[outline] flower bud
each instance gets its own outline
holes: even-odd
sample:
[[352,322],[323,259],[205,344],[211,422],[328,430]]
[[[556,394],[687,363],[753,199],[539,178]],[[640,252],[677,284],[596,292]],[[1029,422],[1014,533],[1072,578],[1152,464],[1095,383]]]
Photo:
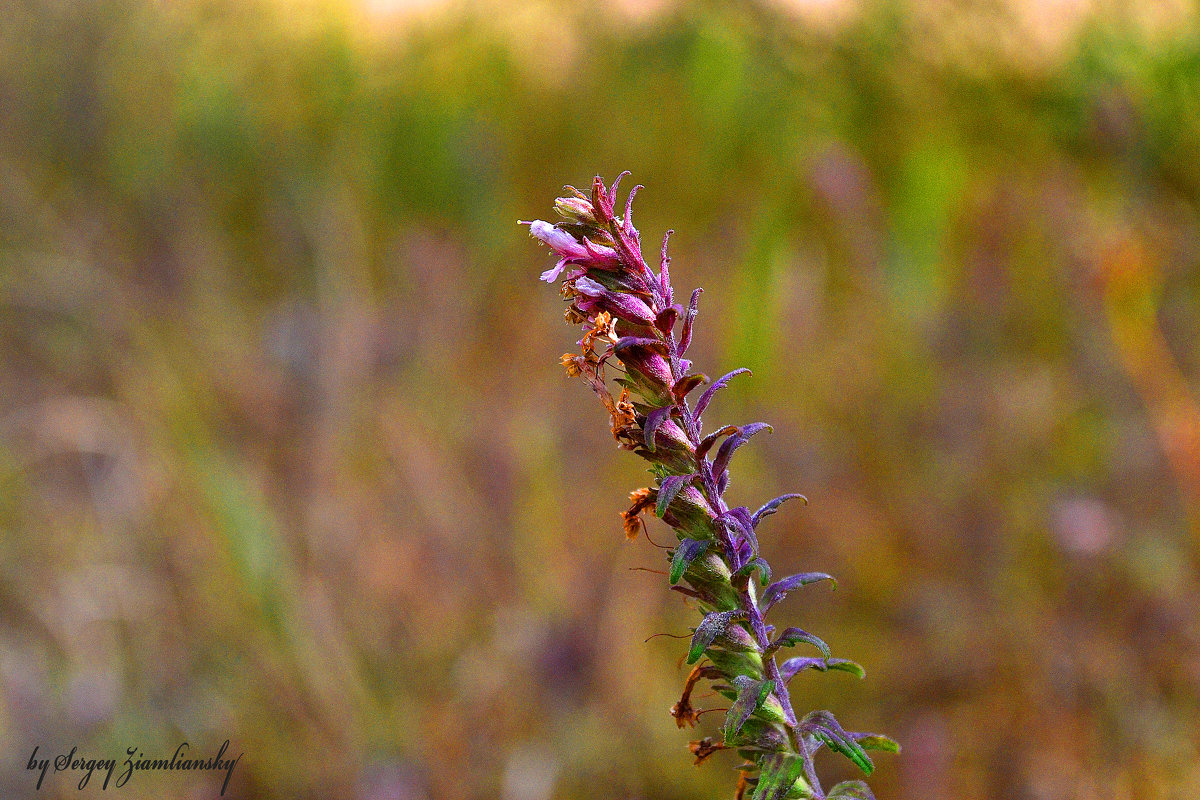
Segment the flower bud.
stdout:
[[579,197],[560,197],[555,200],[555,209],[563,218],[588,225],[597,225],[595,210],[590,201]]

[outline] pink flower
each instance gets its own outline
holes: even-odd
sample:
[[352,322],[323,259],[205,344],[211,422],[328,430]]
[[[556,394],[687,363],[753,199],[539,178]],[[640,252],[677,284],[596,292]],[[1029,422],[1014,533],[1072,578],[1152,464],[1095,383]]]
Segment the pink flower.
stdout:
[[565,267],[572,262],[602,268],[612,268],[618,264],[618,258],[615,250],[610,247],[593,244],[585,238],[581,241],[569,232],[558,226],[541,220],[535,220],[524,223],[530,225],[530,235],[546,244],[560,256],[560,260],[553,268],[542,273],[540,278],[547,282],[554,282]]

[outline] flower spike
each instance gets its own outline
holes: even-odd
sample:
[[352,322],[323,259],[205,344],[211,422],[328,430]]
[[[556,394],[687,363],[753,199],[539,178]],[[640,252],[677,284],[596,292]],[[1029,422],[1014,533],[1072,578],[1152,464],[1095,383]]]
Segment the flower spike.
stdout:
[[[668,553],[670,588],[692,599],[703,616],[692,632],[686,662],[693,665],[680,700],[670,711],[679,727],[694,727],[704,712],[726,710],[719,741],[707,736],[688,745],[697,764],[724,749],[736,750],[743,759],[736,797],[754,800],[828,800],[871,796],[865,783],[846,780],[825,794],[812,757],[822,745],[845,756],[869,775],[874,767],[865,749],[899,751],[887,737],[847,732],[828,710],[797,717],[788,694],[788,682],[802,671],[865,673],[857,663],[833,656],[824,639],[790,626],[772,639],[775,629],[763,616],[791,590],[833,577],[821,572],[804,572],[771,584],[771,568],[760,552],[755,527],[787,501],[803,496],[789,493],[769,501],[752,514],[746,506],[729,507],[724,497],[731,456],[756,433],[771,429],[764,423],[720,426],[705,435],[701,418],[716,393],[734,377],[750,371],[738,368],[711,383],[690,410],[687,393],[708,381],[683,357],[690,345],[701,289],[694,289],[687,308],[674,304],[667,248],[670,232],[663,238],[658,275],[646,265],[632,217],[633,198],[642,187],[635,185],[626,198],[623,217],[614,216],[619,183],[629,172],[621,172],[608,188],[598,175],[588,195],[568,185],[554,207],[564,222],[527,221],[531,235],[552,249],[558,261],[541,275],[546,282],[561,280],[568,322],[584,326],[579,355],[567,353],[560,359],[569,376],[583,378],[608,412],[615,440],[650,462],[657,484],[632,492],[630,507],[621,514],[626,535],[632,540],[645,527],[644,512],[652,512],[675,531],[679,543]],[[709,681],[713,690],[731,701],[728,709],[693,710],[689,698],[699,681]],[[820,652],[776,662],[777,651],[804,644]],[[616,398],[604,373],[606,365],[623,368]]]

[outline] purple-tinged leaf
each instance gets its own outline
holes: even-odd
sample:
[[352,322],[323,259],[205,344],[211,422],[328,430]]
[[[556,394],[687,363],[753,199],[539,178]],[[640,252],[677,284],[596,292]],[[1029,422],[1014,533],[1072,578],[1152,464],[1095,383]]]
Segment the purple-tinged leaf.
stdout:
[[865,671],[862,666],[852,661],[845,659],[810,657],[797,657],[785,661],[779,667],[781,679],[786,682],[800,672],[806,669],[812,669],[822,672],[833,670],[847,672],[855,675],[861,679],[865,678]]
[[810,572],[793,575],[773,584],[767,588],[760,603],[763,613],[785,597],[787,593],[797,588],[823,580],[829,580],[836,589],[837,581],[830,575],[819,572]]
[[706,552],[710,544],[708,540],[685,538],[679,544],[675,550],[672,559],[669,581],[672,586],[678,583],[692,561]]
[[739,609],[729,611],[715,612],[706,615],[694,632],[687,660],[687,664],[694,664],[703,654],[706,649],[720,636],[724,633],[734,619],[742,616],[745,612]]
[[686,375],[678,380],[672,387],[672,393],[678,403],[682,403],[687,394],[708,380],[707,376],[697,373],[698,374]]
[[737,571],[733,577],[748,577],[756,568],[759,573],[759,582],[760,586],[765,586],[769,584],[771,576],[771,570],[769,565],[766,560],[760,557],[754,557]]
[[759,549],[756,535],[749,521],[748,509],[744,507],[736,507],[720,514],[716,519],[720,522],[724,523],[729,531],[737,534],[748,543],[752,554],[757,554]]
[[655,434],[661,425],[671,414],[674,409],[674,406],[664,406],[650,411],[647,415],[645,424],[643,429],[643,433],[646,449],[651,452],[655,451]]
[[735,451],[744,444],[753,436],[763,430],[772,431],[771,426],[765,423],[753,423],[740,427],[738,432],[726,439],[718,450],[717,455],[713,462],[713,473],[718,479],[719,488],[725,475],[729,461]]
[[737,689],[737,697],[728,710],[724,727],[724,741],[727,745],[732,743],[752,714],[761,707],[774,688],[774,682],[770,680],[760,681],[755,680],[746,675],[733,676],[732,683]]
[[759,545],[755,531],[753,526],[748,508],[744,506],[738,506],[729,510],[728,514],[737,522],[739,529],[742,534],[750,544],[755,553],[759,553]]
[[691,344],[693,322],[698,312],[698,306],[699,298],[704,289],[698,288],[693,291],[688,308],[684,315],[684,319],[679,346],[679,351],[680,355],[685,354]]
[[724,427],[705,436],[701,441],[697,447],[696,452],[697,459],[703,458],[720,437],[730,435],[738,431],[737,426],[730,425]]
[[789,681],[797,674],[807,669],[812,669],[823,672],[827,670],[827,659],[820,657],[795,657],[784,661],[779,667],[780,678],[785,682]]
[[828,645],[818,637],[814,635],[795,627],[788,627],[768,648],[768,652],[773,652],[783,647],[790,647],[802,643],[811,644],[827,658],[831,658],[831,651]]
[[755,512],[752,517],[752,525],[757,527],[762,518],[775,513],[782,504],[789,500],[796,499],[802,500],[806,506],[809,502],[804,495],[796,493],[790,493],[782,495],[771,500],[766,503]]
[[868,776],[874,771],[874,765],[861,745],[845,730],[829,711],[812,711],[797,726],[797,732],[812,736],[818,741],[850,759]]
[[755,554],[750,542],[741,536],[732,537],[732,549],[727,553],[730,569],[735,575],[748,563],[754,558]]
[[656,509],[656,514],[659,518],[663,517],[675,496],[689,483],[693,480],[695,474],[669,476],[663,479],[659,488]]
[[702,415],[704,411],[708,406],[716,392],[725,387],[730,379],[743,373],[752,374],[748,368],[739,368],[723,376],[714,382],[701,396],[697,402],[694,414],[698,417]]
[[[764,755],[759,762],[760,774],[751,800],[784,800],[798,783],[804,781],[804,761],[799,755],[777,752]],[[803,796],[811,795],[811,789],[805,782]]]
[[877,800],[866,783],[860,780],[849,780],[834,785],[826,796],[827,800]]
[[602,269],[619,269],[620,263],[614,250],[607,246],[594,244],[587,236],[582,236],[581,242],[588,256],[594,263],[588,264],[585,259],[578,259],[583,267],[598,267]]

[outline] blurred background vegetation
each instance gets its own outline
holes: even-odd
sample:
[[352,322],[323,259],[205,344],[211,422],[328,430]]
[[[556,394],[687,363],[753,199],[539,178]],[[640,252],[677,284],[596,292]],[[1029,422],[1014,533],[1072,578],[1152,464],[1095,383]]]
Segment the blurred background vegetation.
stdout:
[[[179,742],[245,752],[228,796],[250,798],[477,799],[731,797],[736,761],[718,756],[696,769],[667,711],[682,685],[681,643],[652,633],[686,633],[695,616],[653,573],[663,556],[643,540],[625,544],[617,513],[646,477],[638,460],[616,450],[595,399],[557,366],[573,339],[554,289],[535,280],[551,260],[514,221],[547,216],[559,186],[633,169],[647,249],[671,226],[677,287],[705,286],[694,358],[712,376],[746,364],[756,371],[717,400],[714,422],[771,421],[777,432],[741,453],[732,498],[749,504],[794,489],[812,500],[764,522],[763,544],[778,572],[829,570],[842,588],[796,593],[780,612],[867,666],[868,677],[801,675],[793,684],[798,708],[830,707],[852,728],[887,731],[907,748],[880,759],[874,785],[880,798],[1185,799],[1200,797],[1200,410],[1200,24],[1192,3],[1071,1],[699,3],[273,3],[260,0],[6,0],[0,30],[0,771],[0,795],[32,797],[31,748],[120,757],[128,746],[167,756]],[[213,797],[220,781],[137,774],[122,797]],[[41,796],[79,797],[72,781],[52,775]]]

